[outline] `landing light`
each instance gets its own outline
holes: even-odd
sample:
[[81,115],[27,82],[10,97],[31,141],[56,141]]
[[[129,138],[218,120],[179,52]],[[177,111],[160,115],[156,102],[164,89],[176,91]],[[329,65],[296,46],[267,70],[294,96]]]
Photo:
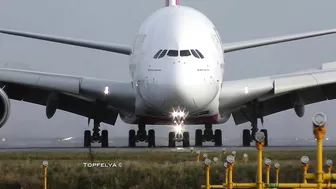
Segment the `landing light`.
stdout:
[[280,169],[280,165],[277,161],[274,165],[274,167],[278,169],[279,167]]
[[204,158],[207,158],[208,156],[205,152],[203,155]]
[[326,122],[326,117],[323,113],[319,112],[320,113],[316,113],[313,117],[313,123],[317,126],[321,126],[325,124]]
[[255,139],[259,142],[263,142],[265,138],[265,134],[262,132],[257,132],[255,135]]
[[229,156],[228,155],[226,159],[228,163],[232,164],[233,163],[235,158],[233,157],[235,156],[230,155]]
[[110,87],[106,86],[104,92],[105,95],[109,94],[109,88]]
[[182,126],[180,125],[176,125],[175,128],[176,133],[181,133],[182,131]]
[[236,155],[236,151],[232,151],[232,154],[235,155]]
[[270,166],[271,164],[271,160],[268,158],[266,158],[265,161],[265,165]]
[[326,165],[330,167],[332,166],[333,162],[331,159],[327,159],[329,160],[326,160]]
[[216,164],[219,160],[218,157],[214,157],[213,160]]
[[43,163],[43,166],[48,166],[48,161],[43,161],[42,165]]
[[211,164],[211,160],[209,159],[205,159],[204,164],[205,162],[205,165],[209,166]]
[[248,154],[246,153],[244,153],[243,156],[244,158],[248,158]]
[[309,161],[309,157],[307,156],[302,156],[301,161],[303,164],[307,164]]

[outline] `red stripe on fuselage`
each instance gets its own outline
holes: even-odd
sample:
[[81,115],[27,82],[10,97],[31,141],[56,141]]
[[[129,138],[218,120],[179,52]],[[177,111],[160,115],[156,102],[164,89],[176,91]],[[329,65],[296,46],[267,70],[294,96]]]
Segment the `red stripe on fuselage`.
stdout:
[[[216,124],[218,119],[218,114],[214,114],[216,115],[201,116],[195,117],[187,117],[185,121],[185,124]],[[146,116],[140,115],[142,116],[137,116],[139,120],[139,122],[146,124],[154,124],[158,123],[163,124],[173,124],[172,119],[171,117],[162,117],[150,116],[144,115]]]

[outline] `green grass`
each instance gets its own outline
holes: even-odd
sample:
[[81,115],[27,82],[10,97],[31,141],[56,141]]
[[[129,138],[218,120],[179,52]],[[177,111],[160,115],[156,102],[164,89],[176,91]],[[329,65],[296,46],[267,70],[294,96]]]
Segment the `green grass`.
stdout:
[[[159,152],[150,151],[146,152],[94,152],[90,154],[87,152],[40,152],[36,153],[32,152],[12,152],[10,153],[2,152],[0,156],[0,189],[15,188],[35,189],[43,187],[43,173],[42,164],[43,160],[49,160],[48,175],[48,184],[50,189],[76,188],[85,189],[103,189],[107,188],[118,189],[172,189],[199,188],[205,181],[204,169],[202,163],[195,163],[196,155],[191,153],[177,152]],[[315,152],[265,152],[264,157],[270,158],[274,164],[275,160],[281,164],[280,171],[280,182],[301,182],[300,159],[302,155],[308,155],[311,160],[310,171],[314,171],[315,161]],[[237,151],[237,163],[234,169],[234,181],[241,182],[251,182],[255,180],[256,166],[256,152],[249,152],[249,160],[247,164],[242,161],[243,152]],[[208,152],[209,158],[218,157],[220,161],[212,166],[211,171],[211,184],[217,184],[223,183],[224,175],[223,163],[226,156],[221,152]],[[87,168],[82,164],[92,162],[114,163],[123,163],[122,168]],[[332,159],[336,159],[336,152],[324,152],[324,159],[328,158]],[[274,181],[274,170],[272,170],[271,181]]]

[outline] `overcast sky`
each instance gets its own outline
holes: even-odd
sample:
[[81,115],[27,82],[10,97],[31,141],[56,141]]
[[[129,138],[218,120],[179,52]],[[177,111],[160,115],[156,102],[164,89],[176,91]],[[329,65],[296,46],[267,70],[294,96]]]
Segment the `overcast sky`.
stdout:
[[[116,43],[131,44],[143,20],[154,11],[164,6],[164,0],[102,0],[98,1],[86,0],[0,0],[0,28],[13,29],[68,37]],[[324,29],[336,28],[335,20],[336,16],[336,1],[328,0],[323,1],[301,0],[280,0],[276,1],[260,0],[247,1],[239,0],[181,0],[181,4],[198,9],[210,18],[218,29],[224,43],[305,32]],[[116,80],[129,81],[128,65],[129,57],[101,51],[5,35],[0,35],[0,64],[3,65],[8,62],[27,64],[34,70],[103,78]],[[292,72],[304,69],[319,67],[322,63],[336,60],[336,34],[325,37],[298,41],[226,54],[226,80],[247,78]],[[8,122],[0,131],[1,136],[30,136],[34,137],[43,135],[60,137],[75,136],[82,136],[84,130],[87,126],[87,119],[83,117],[58,110],[54,117],[48,120],[45,115],[45,107],[21,102],[12,101],[12,112]],[[328,101],[306,107],[306,115],[302,118],[298,118],[292,109],[265,118],[265,126],[269,131],[270,137],[312,137],[311,118],[315,112],[322,111],[328,116],[328,133],[336,132],[336,118],[333,114],[336,101]],[[235,126],[231,118],[227,123],[214,127],[222,128],[224,137],[241,137],[242,128],[250,128],[250,124]],[[138,128],[132,125],[127,125],[118,119],[116,126],[103,125],[103,128],[108,128],[111,136],[127,136],[130,128]],[[169,126],[155,126],[157,135],[168,136]],[[204,126],[188,126],[189,131],[193,137],[196,128],[204,128]]]

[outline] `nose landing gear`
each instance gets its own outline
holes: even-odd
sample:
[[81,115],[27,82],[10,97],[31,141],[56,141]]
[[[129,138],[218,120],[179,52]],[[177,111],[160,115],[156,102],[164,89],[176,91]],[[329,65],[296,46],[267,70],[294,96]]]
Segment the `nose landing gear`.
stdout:
[[176,132],[178,133],[174,132],[169,132],[169,134],[168,139],[169,137],[168,147],[176,147],[176,142],[182,142],[183,147],[189,147],[190,145],[190,141],[189,132]]
[[176,142],[182,142],[183,147],[189,147],[190,145],[190,141],[189,132],[182,132],[183,127],[184,125],[184,121],[187,115],[188,114],[183,111],[181,111],[178,107],[178,109],[175,113],[175,111],[172,113],[173,121],[176,132],[169,132],[168,141],[168,147],[174,147],[176,146]]

